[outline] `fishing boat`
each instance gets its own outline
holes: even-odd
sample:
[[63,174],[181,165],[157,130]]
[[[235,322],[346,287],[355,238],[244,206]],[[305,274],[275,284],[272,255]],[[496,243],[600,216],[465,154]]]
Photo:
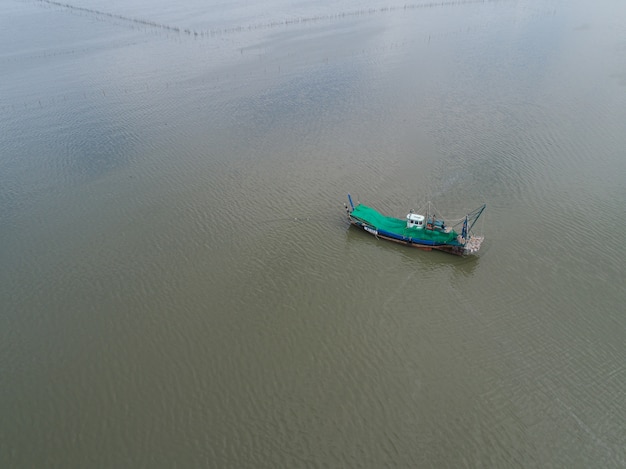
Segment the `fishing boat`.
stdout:
[[[373,208],[359,203],[355,206],[351,197],[348,193],[349,206],[344,204],[350,223],[376,237],[425,250],[438,250],[461,256],[475,254],[479,249],[485,237],[476,235],[471,231],[476,222],[486,208],[486,203],[470,212],[461,219],[447,222],[436,214],[429,202],[421,214],[411,210],[404,219],[396,218],[384,215]],[[460,226],[460,232],[456,231]]]

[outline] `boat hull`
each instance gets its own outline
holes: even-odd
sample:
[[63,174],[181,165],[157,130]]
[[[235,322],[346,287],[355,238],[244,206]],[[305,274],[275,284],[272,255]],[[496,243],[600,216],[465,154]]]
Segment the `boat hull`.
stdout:
[[438,244],[431,241],[401,236],[383,230],[379,230],[372,226],[350,217],[350,224],[378,238],[426,251],[437,250],[460,256],[468,254],[464,246],[462,245]]

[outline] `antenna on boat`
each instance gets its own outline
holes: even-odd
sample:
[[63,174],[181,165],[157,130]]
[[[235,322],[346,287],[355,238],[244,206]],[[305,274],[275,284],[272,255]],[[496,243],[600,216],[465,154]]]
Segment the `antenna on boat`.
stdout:
[[353,211],[354,209],[355,208],[350,194],[348,192],[348,198],[350,205]]

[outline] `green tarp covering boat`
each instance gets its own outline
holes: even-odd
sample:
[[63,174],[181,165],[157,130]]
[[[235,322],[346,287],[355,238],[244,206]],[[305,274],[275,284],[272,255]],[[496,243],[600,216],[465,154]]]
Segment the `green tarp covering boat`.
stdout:
[[[427,250],[435,249],[459,255],[473,254],[478,251],[484,238],[474,235],[471,231],[473,226],[484,210],[487,205],[483,205],[456,222],[454,226],[448,226],[442,218],[436,216],[434,212],[427,209],[424,215],[410,211],[405,218],[401,219],[384,215],[373,208],[359,203],[355,206],[350,195],[348,195],[350,206],[345,206],[351,224],[364,230],[377,237]],[[460,225],[460,233],[454,229]]]

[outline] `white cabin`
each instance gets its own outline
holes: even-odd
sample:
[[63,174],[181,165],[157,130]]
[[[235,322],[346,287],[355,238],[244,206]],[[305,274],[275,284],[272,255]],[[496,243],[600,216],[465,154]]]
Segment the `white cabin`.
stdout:
[[407,228],[411,228],[422,229],[424,228],[425,217],[421,215],[413,213],[409,213],[406,218],[407,218]]

